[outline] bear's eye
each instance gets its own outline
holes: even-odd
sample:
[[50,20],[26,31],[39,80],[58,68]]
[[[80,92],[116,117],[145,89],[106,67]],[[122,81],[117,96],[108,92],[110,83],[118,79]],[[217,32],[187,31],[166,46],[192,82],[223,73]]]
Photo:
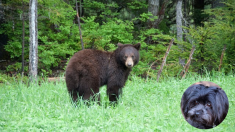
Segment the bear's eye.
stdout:
[[127,56],[124,56],[124,59],[127,59]]
[[195,101],[195,105],[199,104],[199,102],[197,101]]
[[133,54],[132,56],[131,56],[133,60],[134,58]]

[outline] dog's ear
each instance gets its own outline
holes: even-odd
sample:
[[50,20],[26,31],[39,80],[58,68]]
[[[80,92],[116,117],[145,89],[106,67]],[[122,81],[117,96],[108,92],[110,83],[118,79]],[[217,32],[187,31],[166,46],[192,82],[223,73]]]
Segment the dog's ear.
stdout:
[[184,97],[183,99],[184,95],[181,100],[181,104],[180,108],[181,106],[181,111],[185,119],[186,119],[188,108],[184,105],[187,105],[185,103],[185,99]]
[[198,88],[197,87],[201,86],[199,85],[192,85],[188,88],[187,88],[182,97],[181,102],[181,110],[185,118],[186,116],[187,118],[188,109],[189,111],[189,105],[191,104],[189,104],[191,100],[190,99],[192,95],[194,90]]
[[227,97],[224,91],[225,90],[220,89],[222,88],[217,88],[216,97],[216,104],[217,114],[217,118],[214,123],[215,125],[219,125],[225,118],[227,114],[229,106],[228,98]]
[[[181,100],[181,110],[184,117],[188,117],[187,116],[188,110],[189,105],[188,107],[188,97],[187,93],[184,93]],[[185,119],[186,119],[187,118],[185,118]]]

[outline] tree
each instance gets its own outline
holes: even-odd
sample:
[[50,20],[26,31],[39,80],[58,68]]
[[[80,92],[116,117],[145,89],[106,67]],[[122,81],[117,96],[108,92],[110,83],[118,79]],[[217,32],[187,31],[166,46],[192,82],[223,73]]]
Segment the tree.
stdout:
[[[182,10],[182,0],[177,0],[176,7],[176,18],[177,34],[177,40],[181,42],[183,40],[183,36],[182,23],[182,17],[183,19]],[[185,64],[185,59],[179,58],[179,62],[183,67]],[[183,48],[179,43],[178,45],[179,49],[183,52],[184,49]]]
[[[151,12],[153,16],[151,17],[157,16],[158,15],[159,7],[159,0],[148,0],[148,12]],[[157,25],[156,20],[152,21],[148,21],[150,22],[148,24],[151,29],[153,27],[156,28],[156,23]]]
[[37,76],[38,60],[38,37],[37,20],[37,0],[30,0],[29,7],[29,25],[30,37],[29,44],[30,48],[29,53],[29,71],[30,83],[31,83],[37,80]]
[[[180,41],[184,40],[182,39],[183,35],[182,24],[182,0],[177,0],[176,7],[176,18],[177,32],[177,39]],[[180,49],[182,50],[181,46]]]
[[[80,36],[81,44],[82,49],[83,51],[84,47],[82,36],[82,33],[80,23],[80,19],[79,15],[78,8],[77,0],[76,0],[76,4],[77,18],[78,24]],[[80,3],[80,10],[81,8],[81,1]]]
[[23,78],[24,72],[24,52],[25,38],[25,28],[24,21],[25,23],[24,16],[24,1],[22,0],[22,33],[23,31],[22,36],[22,69],[21,74]]

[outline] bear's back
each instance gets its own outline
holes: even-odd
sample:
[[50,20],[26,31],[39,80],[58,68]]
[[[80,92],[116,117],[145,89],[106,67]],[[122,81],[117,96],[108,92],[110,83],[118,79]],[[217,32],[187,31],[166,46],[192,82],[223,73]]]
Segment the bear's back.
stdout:
[[103,70],[103,69],[107,69],[108,67],[109,60],[112,53],[111,52],[107,52],[98,50],[89,49],[85,49],[80,51],[79,51],[73,55],[69,61],[69,62],[66,69],[66,73],[71,73],[78,72],[79,74],[94,73],[101,74],[105,74]]

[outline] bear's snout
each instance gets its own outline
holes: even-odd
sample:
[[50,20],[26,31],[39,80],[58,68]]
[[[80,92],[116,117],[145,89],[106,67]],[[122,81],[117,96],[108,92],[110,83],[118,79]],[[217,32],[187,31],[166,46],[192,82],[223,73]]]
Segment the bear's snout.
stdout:
[[126,67],[131,68],[133,67],[134,63],[132,57],[128,57],[125,63]]

